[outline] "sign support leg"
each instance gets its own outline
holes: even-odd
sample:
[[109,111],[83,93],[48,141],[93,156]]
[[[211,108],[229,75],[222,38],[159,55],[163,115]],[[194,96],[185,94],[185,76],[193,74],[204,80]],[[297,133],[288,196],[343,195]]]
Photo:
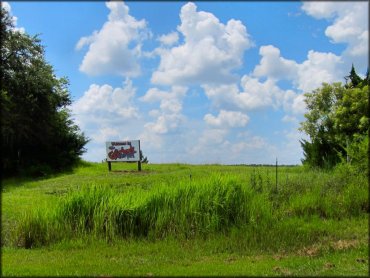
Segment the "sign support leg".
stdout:
[[141,161],[138,161],[138,171],[141,171]]
[[111,170],[111,163],[112,162],[108,161],[108,167],[109,173]]

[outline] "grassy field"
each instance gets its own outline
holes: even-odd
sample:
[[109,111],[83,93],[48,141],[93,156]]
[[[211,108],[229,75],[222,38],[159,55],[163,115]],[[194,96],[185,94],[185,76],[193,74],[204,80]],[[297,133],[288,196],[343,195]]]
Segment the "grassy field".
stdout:
[[85,163],[71,172],[36,180],[21,178],[4,180],[2,188],[2,275],[7,276],[106,276],[242,275],[252,276],[299,275],[367,276],[369,272],[368,224],[369,190],[366,177],[344,169],[333,171],[310,171],[300,167],[279,167],[277,184],[274,167],[228,166],[217,165],[153,164],[143,165],[143,172],[136,172],[136,164],[113,164],[113,171],[108,173],[106,164],[96,163]]

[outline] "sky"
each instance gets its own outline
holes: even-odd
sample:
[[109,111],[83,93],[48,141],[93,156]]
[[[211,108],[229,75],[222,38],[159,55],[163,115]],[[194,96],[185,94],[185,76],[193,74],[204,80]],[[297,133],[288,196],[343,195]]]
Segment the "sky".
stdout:
[[106,158],[105,141],[140,140],[141,149],[150,163],[233,164],[274,164],[277,158],[280,164],[300,164],[303,156],[300,140],[309,138],[298,129],[307,111],[303,94],[319,87],[322,83],[343,82],[353,63],[359,76],[364,76],[368,66],[368,19],[368,2],[251,2],[173,1],[151,2],[132,1],[96,2],[24,2],[1,2],[10,13],[17,30],[39,36],[45,48],[45,58],[53,67],[58,77],[68,76],[73,103],[70,108],[73,120],[90,140],[82,159],[99,162]]

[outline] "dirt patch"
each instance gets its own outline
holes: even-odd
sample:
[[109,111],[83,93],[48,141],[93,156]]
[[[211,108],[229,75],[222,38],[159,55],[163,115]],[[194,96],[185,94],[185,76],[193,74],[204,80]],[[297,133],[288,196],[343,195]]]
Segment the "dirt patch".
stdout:
[[335,268],[335,264],[328,262],[327,261],[324,265],[325,270],[326,269],[330,269]]
[[298,255],[302,256],[306,256],[313,257],[319,255],[321,249],[319,245],[311,245],[313,246],[305,247],[298,251]]
[[287,276],[293,274],[288,270],[290,269],[279,267],[280,266],[275,266],[274,268],[273,266],[273,271],[279,274],[281,274],[285,276]]
[[359,240],[338,240],[340,241],[333,242],[329,245],[335,250],[344,250],[357,247],[359,244]]
[[331,248],[336,251],[341,250],[345,250],[353,248],[357,248],[359,246],[360,242],[359,240],[337,240],[339,241],[335,241],[327,242],[329,243],[324,245],[320,244],[316,244],[306,247],[304,247],[296,252],[301,256],[306,256],[313,257],[319,255],[321,251],[326,250],[329,248]]

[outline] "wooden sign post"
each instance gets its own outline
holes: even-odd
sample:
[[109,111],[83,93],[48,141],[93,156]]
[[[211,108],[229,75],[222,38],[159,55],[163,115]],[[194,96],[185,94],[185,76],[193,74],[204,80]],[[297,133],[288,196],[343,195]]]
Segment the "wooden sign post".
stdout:
[[141,171],[141,157],[140,144],[140,140],[138,140],[139,150],[139,154],[138,167],[138,171]]

